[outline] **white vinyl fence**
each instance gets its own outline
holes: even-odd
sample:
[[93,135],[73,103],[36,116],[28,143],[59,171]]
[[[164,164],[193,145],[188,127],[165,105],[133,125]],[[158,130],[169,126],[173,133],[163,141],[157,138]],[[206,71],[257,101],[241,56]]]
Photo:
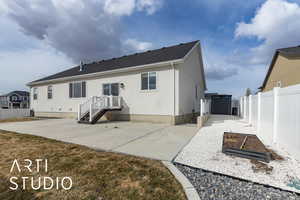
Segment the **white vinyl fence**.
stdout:
[[12,118],[16,118],[29,117],[30,115],[30,109],[0,109],[0,120]]
[[209,115],[211,111],[211,100],[207,99],[201,99],[200,102],[200,116]]
[[251,95],[248,97],[242,97],[240,101],[241,107],[241,116],[253,126],[257,131],[257,135],[266,145],[277,145],[282,147],[298,160],[300,160],[300,85],[283,88],[275,88],[271,91],[257,94],[258,95]]

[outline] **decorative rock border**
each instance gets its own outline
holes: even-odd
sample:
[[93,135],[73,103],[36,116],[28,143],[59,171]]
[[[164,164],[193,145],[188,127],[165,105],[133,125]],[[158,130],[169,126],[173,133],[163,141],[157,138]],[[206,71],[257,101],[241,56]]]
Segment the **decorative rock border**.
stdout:
[[196,190],[189,180],[187,179],[185,175],[181,174],[183,173],[177,169],[177,167],[170,162],[166,161],[162,161],[162,162],[170,171],[180,183],[182,186],[184,190],[188,200],[200,200],[200,198],[197,191]]

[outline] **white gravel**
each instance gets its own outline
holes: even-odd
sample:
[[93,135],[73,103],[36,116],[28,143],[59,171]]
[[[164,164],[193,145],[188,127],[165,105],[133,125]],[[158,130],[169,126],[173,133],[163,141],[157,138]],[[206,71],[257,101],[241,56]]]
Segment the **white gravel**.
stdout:
[[194,167],[231,176],[243,179],[262,184],[268,185],[290,191],[300,193],[300,191],[293,187],[289,187],[288,184],[293,179],[300,179],[300,162],[296,161],[287,153],[281,149],[273,147],[269,147],[272,149],[284,158],[284,161],[271,161],[268,165],[273,167],[273,170],[271,174],[267,174],[263,172],[254,172],[252,169],[252,165],[248,159],[229,156],[222,153],[222,147],[223,133],[227,131],[237,132],[240,133],[255,134],[254,129],[245,123],[230,116],[212,115],[206,124],[194,137],[191,141],[174,160],[175,162]]

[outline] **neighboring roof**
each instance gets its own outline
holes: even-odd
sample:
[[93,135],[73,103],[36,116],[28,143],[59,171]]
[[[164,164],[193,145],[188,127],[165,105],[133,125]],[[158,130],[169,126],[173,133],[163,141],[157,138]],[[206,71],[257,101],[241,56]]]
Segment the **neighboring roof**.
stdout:
[[147,52],[138,53],[117,58],[114,58],[97,62],[93,62],[88,64],[85,64],[82,71],[80,71],[80,66],[77,66],[59,73],[37,80],[30,83],[28,85],[38,82],[51,80],[55,79],[75,76],[80,75],[90,74],[100,72],[110,71],[112,70],[128,68],[140,66],[151,64],[164,62],[176,60],[184,58],[190,51],[199,41],[198,40],[192,42],[176,45],[177,46],[164,47],[160,49],[145,51]]
[[290,58],[295,58],[300,57],[300,46],[294,46],[296,47],[291,47],[278,49],[276,50],[271,62],[271,63],[269,67],[267,74],[264,80],[263,85],[258,89],[263,89],[265,87],[269,77],[272,71],[276,61],[279,54],[285,57]]
[[4,96],[9,96],[13,94],[18,94],[20,96],[28,96],[31,94],[29,92],[25,91],[13,91],[5,95],[1,95]]
[[292,58],[295,57],[299,57],[300,55],[300,46],[295,46],[297,47],[293,47],[278,49],[277,51],[282,55],[286,57]]

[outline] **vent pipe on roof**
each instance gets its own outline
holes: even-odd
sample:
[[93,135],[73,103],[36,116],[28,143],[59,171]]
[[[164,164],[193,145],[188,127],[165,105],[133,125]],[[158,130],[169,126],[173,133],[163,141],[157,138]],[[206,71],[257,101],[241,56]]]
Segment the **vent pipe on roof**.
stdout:
[[80,61],[79,71],[81,71],[79,72],[83,71],[83,65],[84,67],[83,61]]

